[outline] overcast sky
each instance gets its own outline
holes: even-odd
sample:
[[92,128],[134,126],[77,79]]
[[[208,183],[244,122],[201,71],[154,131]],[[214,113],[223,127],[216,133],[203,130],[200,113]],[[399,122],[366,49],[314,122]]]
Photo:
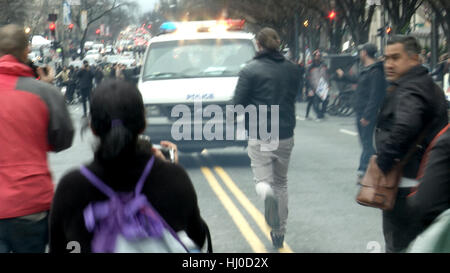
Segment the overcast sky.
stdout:
[[146,12],[152,10],[154,7],[155,3],[157,3],[160,1],[158,0],[135,0],[141,7],[142,8],[142,12]]

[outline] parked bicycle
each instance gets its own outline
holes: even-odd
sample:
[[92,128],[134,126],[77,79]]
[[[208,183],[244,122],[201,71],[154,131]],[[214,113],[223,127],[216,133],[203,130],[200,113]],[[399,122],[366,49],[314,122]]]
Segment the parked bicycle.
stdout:
[[[354,112],[354,105],[356,85],[347,83],[346,82],[338,81],[336,75],[335,75],[330,78],[331,86],[332,90],[335,90],[334,95],[331,95],[330,99],[330,103],[327,108],[327,113],[332,116],[343,116],[347,117],[352,115]],[[326,59],[328,62],[329,71],[335,71],[339,68],[351,74],[358,73],[359,68],[358,61],[358,57],[354,55],[348,54],[342,54],[338,55],[328,55]]]

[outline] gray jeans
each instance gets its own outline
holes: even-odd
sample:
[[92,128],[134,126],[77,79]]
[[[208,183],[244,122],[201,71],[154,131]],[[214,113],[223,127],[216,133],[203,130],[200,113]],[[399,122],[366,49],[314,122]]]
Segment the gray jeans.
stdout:
[[255,183],[263,182],[267,183],[271,186],[278,201],[279,216],[280,222],[280,228],[272,231],[275,234],[284,235],[286,232],[286,227],[288,215],[288,190],[287,179],[288,167],[292,150],[294,146],[294,141],[293,137],[288,139],[280,140],[279,143],[278,149],[271,151],[261,151],[261,146],[265,143],[260,140],[249,140],[248,145],[248,154],[250,158]]

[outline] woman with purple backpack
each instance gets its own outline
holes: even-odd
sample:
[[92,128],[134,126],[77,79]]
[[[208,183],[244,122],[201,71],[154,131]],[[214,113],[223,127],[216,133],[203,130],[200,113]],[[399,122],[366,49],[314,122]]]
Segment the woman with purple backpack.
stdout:
[[[122,81],[114,80],[102,83],[93,93],[91,103],[90,126],[94,135],[100,140],[92,162],[64,175],[57,187],[50,214],[50,253],[67,252],[184,252],[189,250],[182,240],[180,234],[185,235],[194,243],[197,249],[202,248],[208,239],[208,251],[212,252],[208,227],[200,214],[195,190],[189,176],[183,168],[164,159],[161,153],[153,148],[150,142],[144,141],[139,137],[146,127],[145,110],[141,94],[135,86]],[[174,243],[175,247],[161,245],[161,241]],[[171,240],[157,240],[164,237]],[[183,247],[177,249],[176,244]]]

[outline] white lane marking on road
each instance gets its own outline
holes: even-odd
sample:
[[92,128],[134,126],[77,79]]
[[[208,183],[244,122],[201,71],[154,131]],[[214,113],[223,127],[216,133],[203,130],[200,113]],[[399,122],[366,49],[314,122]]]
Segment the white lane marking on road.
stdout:
[[353,136],[358,136],[358,133],[348,130],[344,129],[340,129],[340,132],[346,134]]

